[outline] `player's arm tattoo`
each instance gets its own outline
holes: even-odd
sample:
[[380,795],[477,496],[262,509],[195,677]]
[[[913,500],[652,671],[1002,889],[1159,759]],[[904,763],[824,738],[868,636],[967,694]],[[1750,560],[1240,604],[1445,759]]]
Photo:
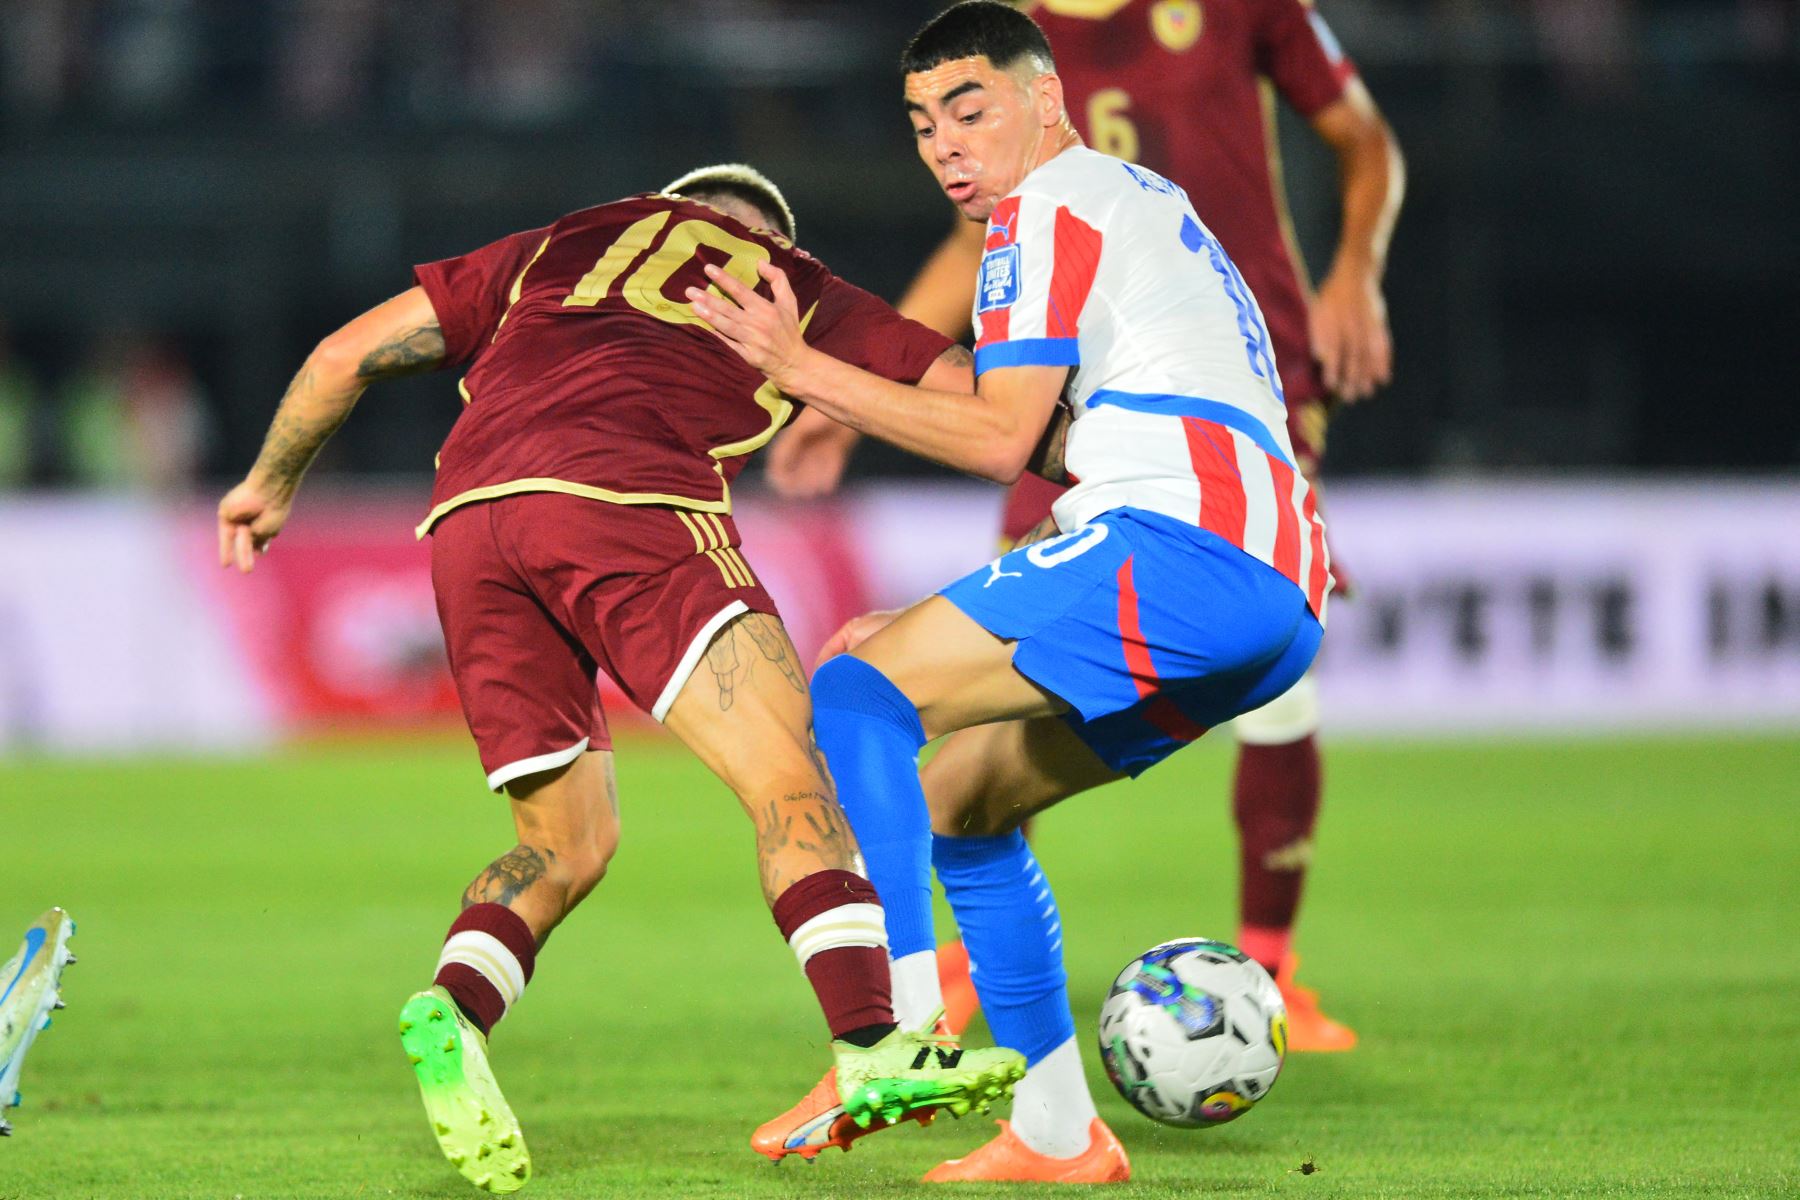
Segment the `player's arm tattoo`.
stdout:
[[555,851],[519,844],[489,865],[467,888],[462,899],[464,909],[480,903],[508,904],[543,878],[556,858]]
[[364,356],[357,370],[358,378],[365,382],[419,373],[435,369],[444,363],[446,346],[439,322],[431,321],[408,330],[396,332]]
[[1027,464],[1027,469],[1052,483],[1065,484],[1070,483],[1065,464],[1066,439],[1073,419],[1071,409],[1059,403],[1053,413],[1044,433]]
[[1060,532],[1054,516],[1047,516],[1040,523],[1014,543],[1013,549],[1022,548],[1048,539],[1057,536]]
[[956,367],[973,367],[975,361],[972,352],[962,345],[958,344],[950,347],[941,354],[937,361]]
[[268,431],[252,472],[288,490],[294,489],[323,445],[348,417],[350,405],[315,414],[313,400],[317,382],[315,367],[309,362],[301,367],[289,385]]

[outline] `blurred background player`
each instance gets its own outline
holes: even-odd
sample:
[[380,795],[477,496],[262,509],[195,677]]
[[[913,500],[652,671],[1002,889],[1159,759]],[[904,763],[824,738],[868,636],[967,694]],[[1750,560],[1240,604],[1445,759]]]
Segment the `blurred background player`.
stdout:
[[619,838],[611,742],[595,679],[601,668],[735,791],[755,826],[763,895],[813,987],[830,1029],[842,1102],[865,1125],[945,1103],[986,1108],[1024,1069],[1019,1055],[1001,1050],[954,1051],[893,1021],[883,914],[814,743],[806,675],[769,596],[742,556],[731,515],[730,482],[791,414],[792,405],[715,339],[681,294],[710,265],[755,283],[758,264],[781,263],[805,301],[806,338],[890,379],[968,389],[968,353],[841,280],[792,245],[793,217],[775,186],[750,168],[730,165],[694,172],[657,193],[584,210],[461,256],[415,268],[417,285],[330,334],[309,356],[283,398],[255,466],[218,506],[219,562],[247,572],[285,524],[306,468],[373,380],[461,365],[464,409],[442,450],[430,511],[417,534],[432,534],[432,584],[458,695],[492,789],[509,795],[519,841],[468,886],[441,953],[434,986],[405,1003],[399,1027],[437,1137],[449,1162],[482,1189],[513,1192],[532,1170],[521,1131],[487,1064],[486,1035],[521,996],[545,939],[603,878]]
[[[1046,0],[1018,5],[1038,21],[1053,47],[1070,114],[1090,147],[1149,167],[1181,186],[1249,284],[1270,330],[1288,409],[1288,429],[1301,469],[1316,486],[1329,406],[1364,399],[1390,379],[1391,351],[1381,279],[1405,183],[1400,149],[1367,90],[1319,14],[1304,0]],[[1293,1050],[1349,1050],[1355,1032],[1321,1012],[1314,992],[1295,983],[1291,936],[1312,849],[1322,790],[1316,684],[1310,672],[1290,693],[1232,723],[1240,747],[1232,805],[1240,839],[1240,947],[1277,977],[1288,1005]],[[1277,94],[1305,119],[1338,160],[1342,219],[1336,255],[1315,292],[1311,289],[1287,216],[1274,123]],[[955,338],[968,334],[983,226],[959,220],[899,303],[900,311]],[[816,495],[836,486],[857,436],[809,411],[770,450],[770,479],[789,494]],[[1029,474],[1009,491],[1003,519],[1003,546],[1012,544],[1046,517],[1061,488]],[[965,948],[955,941],[939,954],[951,1028],[962,1029],[976,1005]]]

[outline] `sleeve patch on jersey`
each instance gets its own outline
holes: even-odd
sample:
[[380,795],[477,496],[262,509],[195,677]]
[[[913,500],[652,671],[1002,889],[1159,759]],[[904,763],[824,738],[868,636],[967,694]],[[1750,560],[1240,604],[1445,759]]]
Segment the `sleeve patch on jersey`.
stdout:
[[1020,249],[1017,243],[987,252],[982,259],[979,275],[976,313],[984,313],[1013,305],[1018,300],[1020,288],[1019,277]]

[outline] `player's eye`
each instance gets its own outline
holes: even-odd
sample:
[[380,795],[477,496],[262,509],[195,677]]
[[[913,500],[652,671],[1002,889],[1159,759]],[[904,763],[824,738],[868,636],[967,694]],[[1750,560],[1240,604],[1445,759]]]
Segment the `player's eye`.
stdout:
[[977,123],[984,114],[984,110],[975,110],[975,111],[964,115],[959,118],[962,124],[966,126],[971,126]]
[[915,127],[915,136],[921,139],[925,139],[931,137],[934,132],[934,128],[929,126],[924,127]]

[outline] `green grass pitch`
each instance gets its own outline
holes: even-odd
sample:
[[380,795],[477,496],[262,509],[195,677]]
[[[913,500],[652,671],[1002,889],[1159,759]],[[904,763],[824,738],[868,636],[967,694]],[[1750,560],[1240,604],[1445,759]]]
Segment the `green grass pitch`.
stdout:
[[[1158,1128],[1124,1107],[1087,1049],[1096,1096],[1135,1160],[1129,1196],[1768,1196],[1800,1193],[1800,740],[1688,740],[1545,744],[1342,745],[1329,751],[1327,802],[1302,931],[1303,975],[1364,1038],[1352,1055],[1294,1057],[1267,1102],[1232,1126],[1198,1132]],[[236,762],[0,763],[0,918],[6,938],[48,904],[67,905],[82,925],[65,990],[70,1003],[28,1061],[16,1136],[0,1145],[0,1198],[473,1197],[437,1155],[393,1031],[398,1004],[426,981],[463,883],[512,841],[504,805],[484,795],[471,748],[455,739],[298,749]],[[817,1164],[768,1165],[747,1150],[749,1130],[812,1084],[827,1060],[821,1019],[757,895],[748,826],[725,791],[669,742],[631,739],[620,753],[625,842],[610,879],[548,945],[531,991],[494,1040],[495,1065],[532,1143],[538,1174],[527,1197],[918,1195],[923,1170],[984,1140],[992,1126],[973,1119],[887,1133]],[[1137,950],[1175,935],[1232,936],[1235,862],[1225,796],[1232,756],[1222,743],[1193,750],[1140,782],[1084,798],[1043,824],[1039,852],[1063,905],[1077,1018],[1085,1041],[1107,980]],[[963,1189],[957,1195],[1025,1194],[1017,1189]]]

